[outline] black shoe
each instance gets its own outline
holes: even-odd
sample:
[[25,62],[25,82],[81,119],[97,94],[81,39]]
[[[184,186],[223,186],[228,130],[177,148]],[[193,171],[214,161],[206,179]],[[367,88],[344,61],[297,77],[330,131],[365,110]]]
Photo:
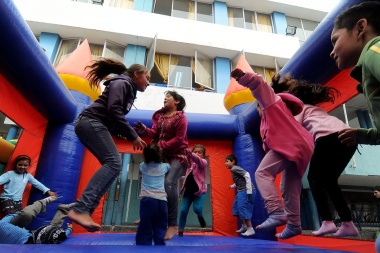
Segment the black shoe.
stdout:
[[198,216],[198,219],[201,227],[204,228],[206,225],[206,223],[203,217],[204,216]]
[[178,235],[179,237],[183,237],[183,232],[178,232]]

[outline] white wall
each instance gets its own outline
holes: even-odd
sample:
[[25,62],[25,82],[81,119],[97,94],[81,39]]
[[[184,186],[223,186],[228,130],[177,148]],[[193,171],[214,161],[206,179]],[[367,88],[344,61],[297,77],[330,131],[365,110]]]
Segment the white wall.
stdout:
[[164,92],[167,90],[175,90],[186,99],[186,104],[185,112],[195,113],[216,114],[229,114],[227,110],[224,107],[223,100],[224,102],[224,94],[211,93],[205,92],[197,92],[189,90],[177,89],[168,89],[163,87],[149,86],[144,93],[138,92],[134,105],[138,110],[157,110],[163,107],[164,100],[165,96]]

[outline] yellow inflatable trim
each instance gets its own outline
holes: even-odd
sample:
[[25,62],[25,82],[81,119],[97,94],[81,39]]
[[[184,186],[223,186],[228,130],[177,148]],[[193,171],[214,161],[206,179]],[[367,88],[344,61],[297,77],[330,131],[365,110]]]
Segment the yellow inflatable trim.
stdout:
[[238,105],[245,103],[254,102],[255,100],[250,90],[246,89],[245,90],[241,90],[237,92],[231,94],[227,97],[224,100],[224,105],[228,112],[229,111],[235,106]]
[[80,77],[68,74],[59,74],[59,75],[66,86],[69,90],[74,90],[86,95],[93,101],[95,101],[101,93],[100,87],[96,88],[92,88],[87,80]]

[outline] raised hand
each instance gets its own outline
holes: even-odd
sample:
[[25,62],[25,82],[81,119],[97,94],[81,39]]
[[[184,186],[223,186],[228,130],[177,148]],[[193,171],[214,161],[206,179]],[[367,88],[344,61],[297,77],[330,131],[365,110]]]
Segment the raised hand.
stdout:
[[239,80],[243,75],[244,77],[245,72],[243,71],[239,68],[235,68],[232,72],[231,70],[230,76],[236,80],[236,81],[240,81]]

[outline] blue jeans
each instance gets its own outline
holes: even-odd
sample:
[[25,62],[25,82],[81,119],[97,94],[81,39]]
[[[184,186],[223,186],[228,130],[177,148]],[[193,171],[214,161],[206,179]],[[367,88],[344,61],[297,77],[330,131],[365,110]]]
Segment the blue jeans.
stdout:
[[165,190],[167,194],[168,216],[168,226],[177,226],[178,208],[178,196],[177,183],[179,178],[182,174],[182,173],[185,168],[185,167],[176,160],[174,159],[170,161],[170,169],[165,176]]
[[233,204],[232,210],[233,216],[237,216],[241,220],[250,220],[252,219],[253,209],[253,204],[255,196],[255,191],[254,189],[252,194],[247,194],[247,192],[245,191],[238,191]]
[[165,237],[167,226],[167,205],[166,201],[152,198],[148,197],[143,197],[140,202],[140,222],[136,234],[136,245],[152,245],[152,240],[154,243],[154,245],[165,245],[164,237]]
[[194,193],[187,194],[185,189],[185,192],[182,201],[180,213],[179,223],[179,227],[180,229],[184,229],[185,228],[188,214],[191,204],[193,204],[193,211],[198,215],[196,216],[201,217],[204,204],[205,197],[205,193],[201,194],[199,197],[194,195]]
[[98,120],[82,116],[78,118],[75,124],[75,132],[79,139],[83,144],[98,160],[102,166],[92,177],[82,194],[80,198],[76,201],[75,205],[72,209],[78,213],[83,213],[91,215],[99,204],[100,199],[104,195],[111,185],[121,172],[122,165],[122,161],[119,153],[108,129]]

